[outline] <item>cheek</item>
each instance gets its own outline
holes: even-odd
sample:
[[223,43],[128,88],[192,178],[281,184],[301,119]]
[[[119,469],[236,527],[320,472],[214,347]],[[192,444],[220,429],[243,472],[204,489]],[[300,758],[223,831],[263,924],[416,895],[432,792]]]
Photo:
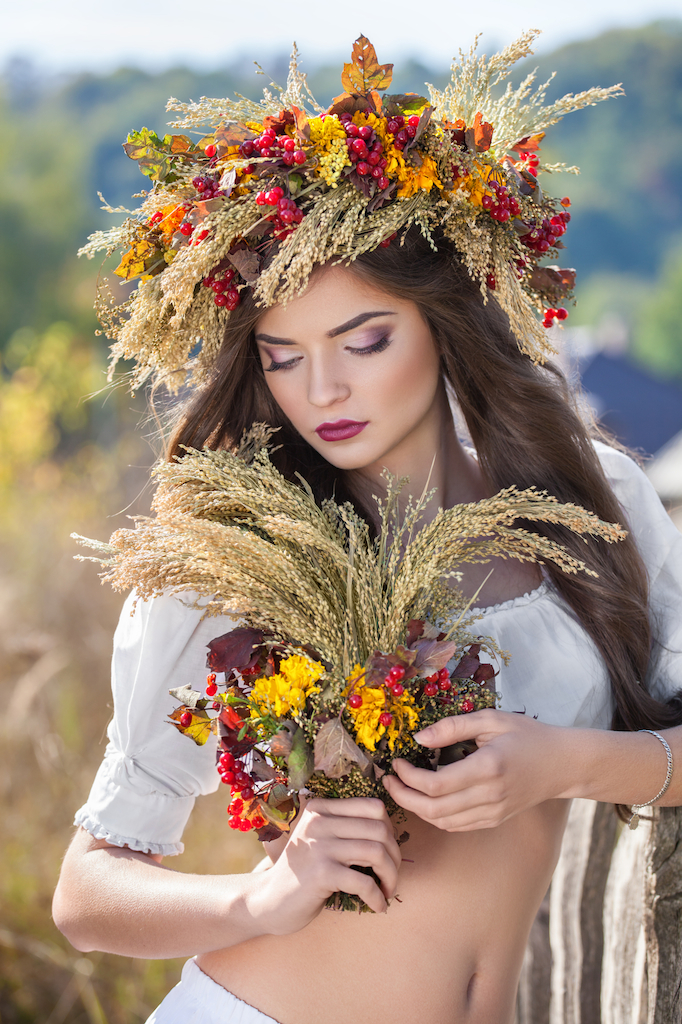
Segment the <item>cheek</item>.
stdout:
[[399,359],[385,361],[382,366],[377,365],[376,372],[368,375],[367,384],[382,404],[387,403],[406,412],[410,410],[421,413],[430,406],[434,399],[439,386],[440,374],[440,359],[430,337],[419,343],[407,345],[401,353]]

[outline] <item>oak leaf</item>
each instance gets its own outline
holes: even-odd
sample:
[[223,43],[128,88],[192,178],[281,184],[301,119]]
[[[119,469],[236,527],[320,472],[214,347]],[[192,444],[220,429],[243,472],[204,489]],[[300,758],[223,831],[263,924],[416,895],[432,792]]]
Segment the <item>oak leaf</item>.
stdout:
[[339,718],[334,718],[322,726],[315,739],[314,762],[315,770],[322,771],[328,778],[340,778],[347,774],[352,764],[357,764],[363,771],[370,763],[369,758],[358,746],[344,727]]

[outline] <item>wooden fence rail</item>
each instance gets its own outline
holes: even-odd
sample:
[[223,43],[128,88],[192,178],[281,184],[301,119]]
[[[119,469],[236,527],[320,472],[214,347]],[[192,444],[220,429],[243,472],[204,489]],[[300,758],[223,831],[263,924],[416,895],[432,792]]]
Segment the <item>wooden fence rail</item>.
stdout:
[[516,1024],[682,1024],[682,808],[654,809],[651,821],[642,820],[636,831],[620,827],[612,806],[578,799],[572,805],[559,861],[550,890],[534,922],[523,964],[517,1003]]

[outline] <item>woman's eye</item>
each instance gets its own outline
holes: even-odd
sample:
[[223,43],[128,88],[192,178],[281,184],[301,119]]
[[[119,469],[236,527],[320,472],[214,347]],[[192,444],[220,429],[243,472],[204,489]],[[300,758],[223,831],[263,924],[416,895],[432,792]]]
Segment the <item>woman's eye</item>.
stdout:
[[300,359],[302,357],[297,357],[281,362],[277,362],[271,356],[271,362],[270,366],[264,368],[264,372],[274,372],[278,370],[284,370],[292,368]]
[[390,345],[391,341],[388,337],[384,336],[376,342],[369,346],[357,349],[355,348],[349,348],[349,351],[359,355],[366,355],[381,352],[385,350]]

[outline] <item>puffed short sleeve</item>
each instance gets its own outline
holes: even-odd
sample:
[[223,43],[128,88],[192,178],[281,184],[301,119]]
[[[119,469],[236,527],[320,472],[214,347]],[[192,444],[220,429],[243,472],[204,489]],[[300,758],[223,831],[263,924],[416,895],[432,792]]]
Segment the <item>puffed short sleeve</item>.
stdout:
[[116,845],[156,854],[169,855],[183,852],[181,837],[196,796],[214,791],[220,781],[215,769],[215,737],[200,748],[168,722],[168,713],[178,705],[169,694],[169,689],[187,684],[199,689],[205,678],[208,641],[234,627],[234,622],[226,617],[202,617],[202,612],[189,606],[195,595],[164,596],[136,603],[132,593],[124,605],[115,635],[112,663],[113,717],[108,728],[109,742],[86,804],[77,812],[75,822],[95,836]]
[[628,456],[605,445],[597,444],[597,450],[605,473],[624,510],[627,521],[623,525],[631,530],[646,567],[649,581],[649,605],[655,644],[653,651],[651,677],[647,684],[653,695],[665,701],[682,689],[682,535],[671,520],[646,475]]

